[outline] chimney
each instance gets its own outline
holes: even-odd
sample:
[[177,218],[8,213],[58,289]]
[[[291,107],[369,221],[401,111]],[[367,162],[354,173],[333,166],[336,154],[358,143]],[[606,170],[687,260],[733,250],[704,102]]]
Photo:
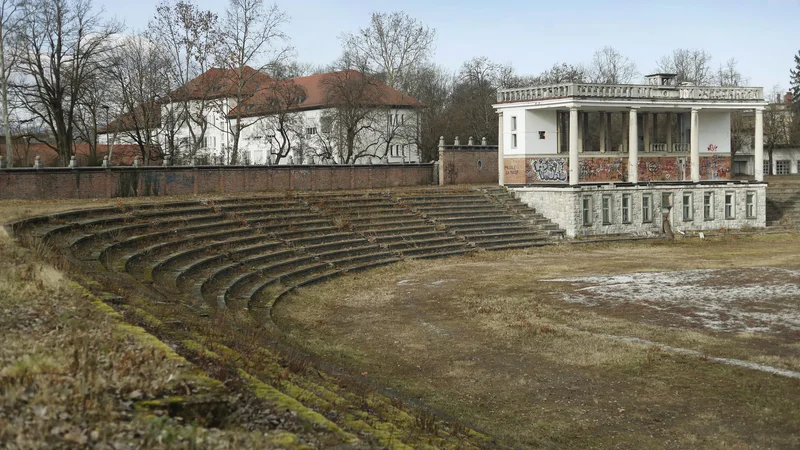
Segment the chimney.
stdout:
[[778,93],[776,95],[776,104],[781,104],[781,95],[782,94]]

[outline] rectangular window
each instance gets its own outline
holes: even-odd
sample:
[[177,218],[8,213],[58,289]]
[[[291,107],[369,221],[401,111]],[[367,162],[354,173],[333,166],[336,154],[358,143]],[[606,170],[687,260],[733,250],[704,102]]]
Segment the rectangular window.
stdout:
[[511,138],[511,147],[512,149],[516,149],[517,147],[517,135],[516,133],[512,133]]
[[404,124],[405,115],[403,114],[401,114],[400,117],[400,123],[401,125]]
[[592,199],[590,196],[582,197],[582,217],[583,225],[588,226],[592,225]]
[[730,220],[735,219],[735,192],[725,192],[725,219]]
[[751,219],[756,217],[756,193],[752,191],[748,191],[746,194],[746,217]]
[[332,117],[328,117],[324,116],[320,118],[321,129],[322,133],[329,133],[332,131],[333,119]]
[[768,175],[772,172],[770,172],[771,164],[770,166],[770,161],[765,159],[763,162],[763,173],[764,175]]
[[653,218],[652,211],[652,198],[651,194],[642,194],[642,222],[645,223],[652,222]]
[[511,131],[517,131],[517,120],[516,116],[511,116]]
[[682,200],[682,205],[683,221],[693,221],[693,197],[692,193],[683,193]]
[[307,127],[306,130],[306,135],[310,136],[318,134],[317,133],[317,128],[315,127]]
[[629,223],[631,222],[630,218],[630,214],[631,194],[623,194],[621,204],[621,217],[623,223]]
[[704,220],[713,220],[714,201],[713,196],[713,192],[704,192],[703,208],[703,212]]
[[612,224],[612,218],[613,220],[612,211],[612,197],[609,195],[602,195],[602,221],[604,225],[608,225]]
[[786,175],[790,174],[790,171],[791,161],[787,160],[780,160],[776,161],[776,175]]

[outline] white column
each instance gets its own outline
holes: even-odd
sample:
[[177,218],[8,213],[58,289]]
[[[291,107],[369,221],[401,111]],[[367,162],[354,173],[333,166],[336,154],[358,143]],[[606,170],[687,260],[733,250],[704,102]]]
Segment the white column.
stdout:
[[607,135],[607,130],[606,115],[604,112],[600,112],[601,123],[599,137],[600,145],[599,149],[601,153],[606,153]]
[[569,160],[568,164],[569,170],[569,185],[579,185],[579,131],[578,120],[579,114],[578,109],[573,107],[574,108],[570,108],[569,115],[570,119],[569,126]]
[[631,108],[629,115],[629,127],[628,142],[629,146],[628,177],[628,181],[632,183],[638,183],[638,134],[637,111],[635,108]]
[[504,184],[504,141],[503,124],[504,116],[501,111],[498,115],[498,180],[498,184],[502,187]]
[[691,177],[691,181],[696,183],[700,181],[700,168],[699,145],[699,110],[694,107],[691,111],[690,134],[690,155]]
[[583,112],[578,112],[578,117],[577,122],[570,122],[570,126],[571,128],[573,123],[576,123],[578,144],[577,144],[579,153],[584,151],[584,130],[585,118]]
[[670,152],[672,151],[673,141],[673,113],[669,112],[667,115],[666,141],[667,145],[667,151]]
[[755,179],[760,182],[764,180],[763,161],[764,163],[763,134],[763,109],[755,109],[755,137],[754,141]]

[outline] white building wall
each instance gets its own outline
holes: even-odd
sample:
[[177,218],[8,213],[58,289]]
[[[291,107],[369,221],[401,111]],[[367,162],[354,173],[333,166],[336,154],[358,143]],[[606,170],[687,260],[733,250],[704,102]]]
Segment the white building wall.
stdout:
[[730,112],[726,111],[716,111],[702,110],[698,112],[699,130],[699,152],[709,154],[730,154],[731,130]]
[[537,155],[544,154],[556,154],[558,149],[557,120],[557,110],[527,110],[524,115],[523,130],[525,146],[525,153]]

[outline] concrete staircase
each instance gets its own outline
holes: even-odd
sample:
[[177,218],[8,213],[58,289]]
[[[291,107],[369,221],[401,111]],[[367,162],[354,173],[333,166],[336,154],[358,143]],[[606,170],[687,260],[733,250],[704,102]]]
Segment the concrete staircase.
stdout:
[[768,181],[766,208],[766,218],[768,227],[779,227],[795,229],[800,228],[800,176],[795,181],[794,177],[771,177],[766,180]]

